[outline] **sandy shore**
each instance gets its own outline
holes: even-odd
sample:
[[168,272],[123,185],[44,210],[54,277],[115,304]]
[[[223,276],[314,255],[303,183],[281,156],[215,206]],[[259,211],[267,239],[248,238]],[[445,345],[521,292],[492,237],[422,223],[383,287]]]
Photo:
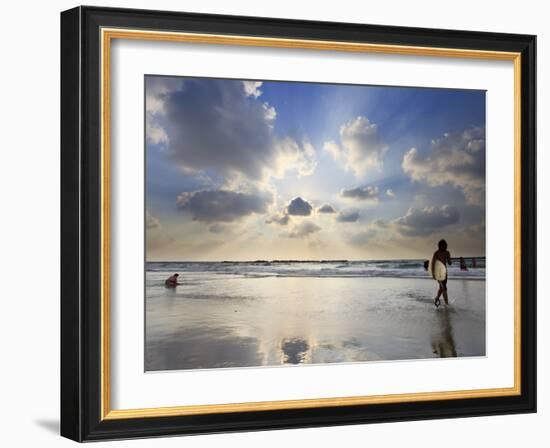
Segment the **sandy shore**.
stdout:
[[163,287],[164,272],[147,272],[145,366],[148,371],[184,369],[258,366],[307,363],[365,362],[379,360],[396,360],[485,355],[485,280],[449,280],[450,307],[433,307],[436,283],[426,279],[380,278],[247,277],[199,274],[183,279],[184,285],[172,290]]

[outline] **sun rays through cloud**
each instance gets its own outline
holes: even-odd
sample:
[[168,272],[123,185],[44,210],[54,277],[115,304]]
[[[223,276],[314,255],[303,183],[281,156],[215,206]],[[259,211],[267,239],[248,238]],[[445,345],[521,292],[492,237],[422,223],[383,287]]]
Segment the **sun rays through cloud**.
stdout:
[[312,259],[386,259],[424,256],[432,250],[435,239],[442,235],[471,255],[485,255],[485,91],[390,87],[159,76],[145,76],[146,214],[147,260],[244,260],[281,258]]

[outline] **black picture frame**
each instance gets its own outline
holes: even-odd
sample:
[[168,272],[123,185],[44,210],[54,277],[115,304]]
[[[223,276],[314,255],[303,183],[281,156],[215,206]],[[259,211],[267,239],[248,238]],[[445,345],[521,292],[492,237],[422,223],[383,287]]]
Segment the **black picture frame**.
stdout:
[[[536,412],[536,61],[536,36],[525,35],[324,22],[91,7],[78,7],[61,13],[61,343],[61,435],[79,441],[306,427]],[[453,48],[521,53],[521,261],[521,311],[521,394],[512,396],[310,408],[107,420],[101,418],[101,227],[100,76],[100,31],[101,27],[122,28],[342,42],[354,42],[424,47]]]

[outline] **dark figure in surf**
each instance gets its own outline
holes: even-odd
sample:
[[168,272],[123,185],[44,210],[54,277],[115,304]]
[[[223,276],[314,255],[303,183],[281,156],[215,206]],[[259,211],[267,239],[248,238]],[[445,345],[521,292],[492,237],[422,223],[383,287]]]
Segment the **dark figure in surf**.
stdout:
[[[446,305],[448,305],[447,280],[447,271],[446,266],[452,264],[450,252],[447,249],[448,246],[446,241],[443,239],[438,242],[438,250],[434,252],[431,262],[431,273],[433,278],[438,282],[439,286],[438,290],[437,295],[434,300],[436,307],[440,306],[440,298],[442,294]],[[441,262],[445,266],[445,271],[444,278],[437,278],[435,266],[437,261]]]
[[178,279],[179,275],[178,273],[175,273],[167,279],[165,281],[165,286],[168,288],[174,288],[179,285],[181,285],[181,283],[178,283]]
[[463,257],[460,257],[459,262],[460,260],[460,270],[463,271],[468,271],[468,268],[465,261]]

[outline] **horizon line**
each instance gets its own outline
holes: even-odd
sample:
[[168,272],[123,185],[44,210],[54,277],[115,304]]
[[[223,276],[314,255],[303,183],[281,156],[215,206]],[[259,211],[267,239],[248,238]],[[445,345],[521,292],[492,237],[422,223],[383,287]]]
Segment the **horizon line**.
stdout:
[[[145,262],[158,263],[179,263],[193,262],[198,263],[217,262],[221,263],[226,262],[243,263],[266,262],[334,262],[367,261],[371,262],[394,261],[407,261],[428,260],[426,256],[421,258],[399,258],[377,259],[345,259],[341,258],[331,259],[297,259],[291,258],[261,259],[233,260],[229,259],[195,260],[145,260]],[[486,258],[486,255],[476,255],[474,256],[454,256],[450,258],[453,260],[457,260],[461,258],[468,259]]]

